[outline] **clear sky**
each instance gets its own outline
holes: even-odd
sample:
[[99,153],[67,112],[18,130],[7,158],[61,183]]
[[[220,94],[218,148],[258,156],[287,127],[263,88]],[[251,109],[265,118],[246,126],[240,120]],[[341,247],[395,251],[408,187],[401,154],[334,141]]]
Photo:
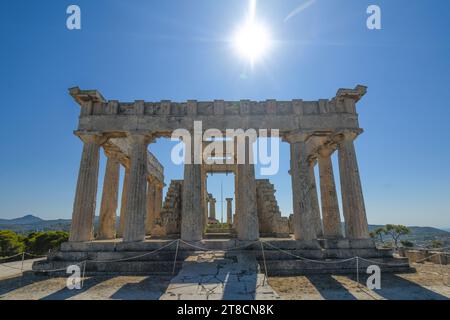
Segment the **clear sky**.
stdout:
[[[164,99],[179,101],[187,100],[296,99],[314,100],[333,97],[338,88],[352,88],[357,84],[368,85],[368,93],[358,105],[361,126],[366,132],[357,139],[356,145],[369,222],[376,224],[394,223],[450,227],[450,35],[450,2],[445,0],[424,1],[332,0],[257,0],[256,15],[267,27],[276,41],[268,55],[251,69],[234,51],[227,40],[247,14],[248,2],[243,0],[191,0],[187,1],[107,0],[41,1],[5,0],[0,3],[0,31],[1,39],[0,62],[1,109],[0,124],[0,218],[12,218],[31,213],[44,218],[70,218],[82,145],[72,132],[77,126],[79,109],[66,91],[71,86],[100,90],[107,99],[158,101]],[[282,143],[280,175],[271,178],[277,190],[277,199],[284,216],[292,212],[288,147]],[[171,163],[169,155],[172,144],[159,140],[149,148],[165,166],[167,184],[174,178],[182,178],[182,168]],[[210,191],[219,199],[221,181],[224,187],[224,198],[233,194],[232,177],[216,175],[209,180]],[[66,27],[66,9],[72,3],[81,7],[82,30],[69,31]],[[368,30],[366,8],[371,4],[380,5],[382,12],[382,30]],[[307,1],[311,5],[286,21],[288,15]],[[100,176],[102,180],[104,166],[103,158]]]

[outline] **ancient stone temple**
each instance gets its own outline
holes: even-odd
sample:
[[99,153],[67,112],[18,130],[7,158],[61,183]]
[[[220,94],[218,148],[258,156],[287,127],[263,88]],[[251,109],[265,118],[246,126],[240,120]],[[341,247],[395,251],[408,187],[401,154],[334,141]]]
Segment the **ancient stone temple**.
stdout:
[[[408,266],[403,260],[393,259],[390,250],[377,250],[370,237],[354,141],[363,131],[359,126],[356,104],[366,93],[366,87],[358,86],[353,89],[339,89],[333,98],[314,101],[293,100],[289,101],[270,100],[258,102],[248,100],[203,102],[191,100],[179,103],[169,101],[147,102],[140,100],[129,102],[107,100],[96,90],[70,89],[70,93],[80,107],[79,125],[75,133],[82,141],[83,147],[74,204],[70,239],[56,256],[35,265],[36,269],[59,265],[88,257],[116,258],[163,247],[171,239],[182,239],[179,259],[183,258],[183,250],[190,250],[186,243],[196,243],[206,248],[225,249],[249,243],[247,250],[254,249],[259,258],[260,245],[252,246],[250,242],[265,238],[267,267],[271,273],[291,273],[318,270],[317,266],[281,255],[279,249],[312,259],[338,259],[358,256],[394,262],[394,269]],[[182,128],[195,135],[194,124],[197,120],[202,122],[202,130],[216,129],[223,133],[228,129],[278,130],[282,140],[290,144],[290,173],[292,184],[293,214],[289,219],[282,216],[277,204],[274,185],[267,179],[255,179],[255,165],[250,162],[230,164],[197,164],[193,158],[204,150],[194,144],[185,152],[191,161],[184,164],[184,179],[171,181],[163,202],[164,170],[151,151],[153,142],[159,137],[170,137],[174,130]],[[207,192],[207,175],[213,173],[232,173],[235,178],[235,199],[227,199],[226,227],[222,241],[208,241],[212,222],[217,221],[216,200]],[[148,272],[163,267],[165,259],[135,261],[125,264],[92,263],[91,269],[97,271]],[[99,174],[99,159],[102,148],[107,158],[100,209],[99,229],[94,239],[94,222]],[[335,180],[335,171],[339,174],[343,217],[342,223]],[[120,165],[125,168],[124,186],[119,186]],[[345,270],[345,266],[327,264],[324,270]],[[339,168],[333,168],[331,157],[336,152],[338,156]],[[246,159],[251,157],[251,148],[249,140],[244,149]],[[317,164],[319,174],[317,186],[314,168]],[[118,203],[119,187],[122,188],[120,209]],[[237,157],[232,153],[218,156]],[[202,148],[208,148],[208,142],[204,141]],[[117,212],[121,216],[116,223]],[[164,251],[176,250],[172,247]]]

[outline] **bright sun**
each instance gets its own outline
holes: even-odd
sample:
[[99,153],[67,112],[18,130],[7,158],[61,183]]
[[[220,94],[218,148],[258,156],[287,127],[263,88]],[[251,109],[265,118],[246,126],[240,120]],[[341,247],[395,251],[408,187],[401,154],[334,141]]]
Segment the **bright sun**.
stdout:
[[248,60],[252,65],[263,57],[267,52],[270,48],[271,44],[271,38],[269,33],[265,26],[251,19],[244,25],[238,28],[233,38],[233,44],[236,50],[240,56]]

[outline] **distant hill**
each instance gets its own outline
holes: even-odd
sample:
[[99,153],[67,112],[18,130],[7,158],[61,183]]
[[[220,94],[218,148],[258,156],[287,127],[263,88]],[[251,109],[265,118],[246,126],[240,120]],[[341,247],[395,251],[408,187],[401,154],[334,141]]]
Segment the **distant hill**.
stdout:
[[442,228],[440,229],[448,232],[450,232],[450,227],[448,228]]
[[[444,246],[450,246],[450,232],[440,229],[432,227],[409,226],[408,228],[411,230],[411,233],[407,235],[401,237],[401,240],[408,240],[414,242],[418,246],[425,246],[434,240],[438,240],[443,242]],[[380,225],[369,225],[369,230],[371,231],[384,226]],[[393,240],[387,235],[383,237],[387,241]]]
[[11,219],[0,219],[0,230],[11,230],[18,233],[27,233],[35,231],[59,231],[57,230],[65,231],[69,231],[71,222],[72,221],[69,219],[44,220],[38,217],[31,215],[27,215],[21,218]]
[[42,222],[45,221],[41,219],[32,215],[26,215],[26,216],[18,218],[12,219],[0,219],[0,225],[6,224],[17,225],[37,224]]
[[[71,219],[65,219],[45,220],[40,218],[33,215],[27,215],[21,218],[9,219],[0,219],[0,230],[11,230],[17,233],[28,233],[38,231],[70,231]],[[98,216],[95,217],[94,228],[96,229],[98,225]]]
[[[27,215],[23,217],[14,219],[0,219],[0,230],[11,230],[18,233],[27,233],[35,231],[69,231],[70,229],[71,219],[44,220],[33,215]],[[411,234],[403,237],[401,239],[413,241],[418,245],[425,245],[434,240],[438,240],[443,241],[446,246],[450,245],[450,232],[444,230],[431,227],[410,226]],[[369,225],[369,230],[371,231],[384,226],[380,225]],[[94,228],[97,229],[99,219],[96,215],[94,224]],[[385,241],[390,241],[389,236],[384,236]],[[117,217],[117,223],[119,220]]]

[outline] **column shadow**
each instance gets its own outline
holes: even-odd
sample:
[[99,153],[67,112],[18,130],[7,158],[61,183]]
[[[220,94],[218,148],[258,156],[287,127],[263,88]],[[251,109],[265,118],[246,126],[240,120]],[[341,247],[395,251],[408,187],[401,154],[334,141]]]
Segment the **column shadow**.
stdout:
[[112,276],[93,276],[84,280],[82,289],[76,289],[70,290],[66,287],[65,287],[57,291],[46,296],[41,298],[41,300],[66,300],[87,291],[91,288],[100,283],[108,280],[114,277]]
[[340,282],[335,279],[329,274],[320,274],[318,275],[307,275],[306,277],[310,282],[318,291],[324,299],[329,300],[357,300],[357,298],[348,291]]
[[242,274],[238,275],[230,273],[227,275],[229,280],[224,282],[223,295],[223,300],[256,300],[256,291],[258,288],[258,278],[256,273]]
[[144,279],[138,283],[129,283],[123,286],[113,294],[110,298],[118,300],[158,300],[166,291],[170,283],[171,277],[167,276],[165,277],[149,276]]
[[43,282],[49,279],[49,276],[40,275],[40,276],[28,274],[24,274],[23,276],[19,275],[10,277],[0,280],[0,297],[13,291],[27,286],[37,282]]
[[[373,291],[387,300],[450,300],[450,298],[424,287],[412,281],[407,280],[395,274],[386,272],[381,274],[381,289],[374,289]],[[360,274],[360,281],[361,285],[366,286],[366,282],[369,276],[365,274]],[[356,281],[356,275],[348,275],[349,279]]]

